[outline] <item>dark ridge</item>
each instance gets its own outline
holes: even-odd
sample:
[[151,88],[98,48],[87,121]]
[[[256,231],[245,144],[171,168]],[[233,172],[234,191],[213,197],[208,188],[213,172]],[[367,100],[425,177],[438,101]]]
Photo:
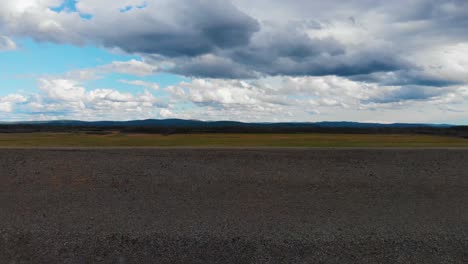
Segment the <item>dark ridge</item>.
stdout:
[[115,121],[90,121],[68,120],[46,121],[16,122],[7,123],[9,122],[0,123],[1,126],[10,125],[38,125],[61,126],[81,126],[106,127],[146,126],[148,127],[161,126],[197,127],[224,127],[228,126],[251,127],[337,127],[344,128],[363,127],[367,128],[390,127],[453,127],[453,125],[443,124],[408,123],[395,123],[391,124],[373,123],[347,122],[343,121],[337,122],[288,122],[268,123],[266,122],[248,123],[233,121],[204,121],[196,120],[174,119],[147,119],[145,120]]
[[392,124],[370,123],[348,122],[318,122],[314,123],[302,122],[260,123],[247,123],[231,121],[204,121],[194,120],[172,119],[156,120],[158,119],[150,119],[146,120],[116,121],[99,121],[91,122],[70,120],[6,123],[0,123],[0,133],[21,133],[44,132],[84,132],[98,134],[104,134],[108,131],[119,131],[125,133],[155,133],[168,135],[178,133],[338,133],[361,134],[421,134],[468,137],[468,126],[457,126],[442,124],[424,124],[396,123]]

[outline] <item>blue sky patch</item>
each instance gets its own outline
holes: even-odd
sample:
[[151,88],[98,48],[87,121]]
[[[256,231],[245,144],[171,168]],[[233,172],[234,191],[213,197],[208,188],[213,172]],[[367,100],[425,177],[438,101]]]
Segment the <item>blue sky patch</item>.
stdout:
[[[77,10],[76,5],[78,1],[76,0],[64,0],[64,1],[60,6],[54,7],[50,7],[50,11],[51,10],[58,13],[63,12],[77,12]],[[93,18],[93,15],[89,14],[79,13],[80,17],[86,20],[89,20]]]

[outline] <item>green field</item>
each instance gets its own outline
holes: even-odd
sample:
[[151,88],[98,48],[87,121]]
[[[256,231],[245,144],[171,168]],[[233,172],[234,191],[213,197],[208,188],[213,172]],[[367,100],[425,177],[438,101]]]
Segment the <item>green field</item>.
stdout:
[[468,139],[453,137],[418,135],[395,135],[341,134],[178,134],[167,136],[156,134],[130,134],[114,133],[106,135],[98,135],[83,133],[26,133],[24,134],[0,134],[0,147],[185,147],[308,147],[468,147]]

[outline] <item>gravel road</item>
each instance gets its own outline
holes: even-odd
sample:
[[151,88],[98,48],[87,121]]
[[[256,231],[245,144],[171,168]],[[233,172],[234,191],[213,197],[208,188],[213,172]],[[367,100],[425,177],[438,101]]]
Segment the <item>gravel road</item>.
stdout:
[[393,149],[134,149],[0,149],[0,263],[259,263],[468,263],[468,149],[433,149],[415,150]]

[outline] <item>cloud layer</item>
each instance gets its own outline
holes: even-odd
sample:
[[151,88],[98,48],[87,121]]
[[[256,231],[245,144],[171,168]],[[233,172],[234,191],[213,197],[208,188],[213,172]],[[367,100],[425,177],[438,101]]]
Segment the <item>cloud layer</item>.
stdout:
[[[0,2],[0,51],[16,49],[13,37],[29,37],[35,40],[78,45],[90,44],[139,56],[141,60],[119,62],[90,69],[83,69],[70,72],[60,80],[40,80],[39,85],[43,98],[35,103],[65,101],[69,98],[81,98],[70,103],[77,109],[87,111],[89,105],[99,105],[103,113],[119,107],[131,111],[152,107],[144,97],[103,90],[90,91],[79,86],[80,82],[113,72],[144,76],[164,71],[189,77],[191,81],[167,88],[168,107],[162,112],[164,116],[176,115],[184,117],[184,110],[178,105],[193,104],[199,112],[206,111],[216,119],[274,119],[274,113],[284,112],[282,119],[297,117],[309,119],[314,115],[333,112],[347,120],[348,116],[335,109],[354,109],[356,116],[365,116],[377,109],[394,109],[396,113],[401,113],[400,109],[415,110],[423,104],[431,113],[447,111],[456,114],[457,118],[464,118],[468,77],[468,2],[464,0],[371,1],[367,0],[327,1],[293,0],[289,1],[269,0],[123,0],[80,0],[66,7],[61,0],[19,0]],[[119,80],[123,83],[152,90],[161,90],[158,84],[141,81]],[[7,113],[17,103],[2,99],[0,109]],[[254,112],[257,118],[245,117]],[[48,112],[37,107],[37,112]]]
[[[261,1],[195,0],[101,1],[79,0],[72,10],[68,9],[59,10],[51,8],[62,5],[60,0],[20,0],[0,3],[0,20],[5,34],[33,37],[35,40],[77,44],[90,43],[154,58],[154,62],[171,62],[173,66],[168,69],[187,76],[240,78],[261,75],[334,75],[343,76],[364,75],[379,72],[395,72],[420,71],[412,74],[414,83],[432,77],[425,68],[435,65],[427,65],[426,57],[431,56],[430,64],[444,64],[444,59],[430,55],[435,51],[443,51],[468,40],[466,29],[468,25],[468,5],[465,0],[437,1],[433,0],[399,1],[326,1]],[[2,37],[3,46],[12,44],[6,38]],[[461,79],[449,76],[457,82]],[[284,13],[281,17],[276,12]]]
[[[114,120],[123,120],[143,118],[192,118],[206,120],[279,121],[344,120],[382,122],[439,122],[443,120],[457,120],[466,116],[466,106],[468,102],[468,87],[463,85],[454,85],[445,87],[396,85],[384,85],[353,80],[338,76],[278,76],[244,80],[230,79],[196,78],[180,82],[163,88],[152,82],[141,80],[128,80],[122,79],[117,81],[135,88],[135,93],[124,92],[110,88],[86,88],[87,81],[123,70],[115,65],[126,65],[132,74],[141,76],[152,75],[151,71],[146,70],[149,65],[141,61],[129,60],[80,70],[76,70],[55,76],[43,76],[37,79],[38,90],[30,94],[11,94],[0,98],[0,116],[13,120],[18,119],[38,120],[47,119]],[[140,71],[134,71],[129,65],[139,65]]]

